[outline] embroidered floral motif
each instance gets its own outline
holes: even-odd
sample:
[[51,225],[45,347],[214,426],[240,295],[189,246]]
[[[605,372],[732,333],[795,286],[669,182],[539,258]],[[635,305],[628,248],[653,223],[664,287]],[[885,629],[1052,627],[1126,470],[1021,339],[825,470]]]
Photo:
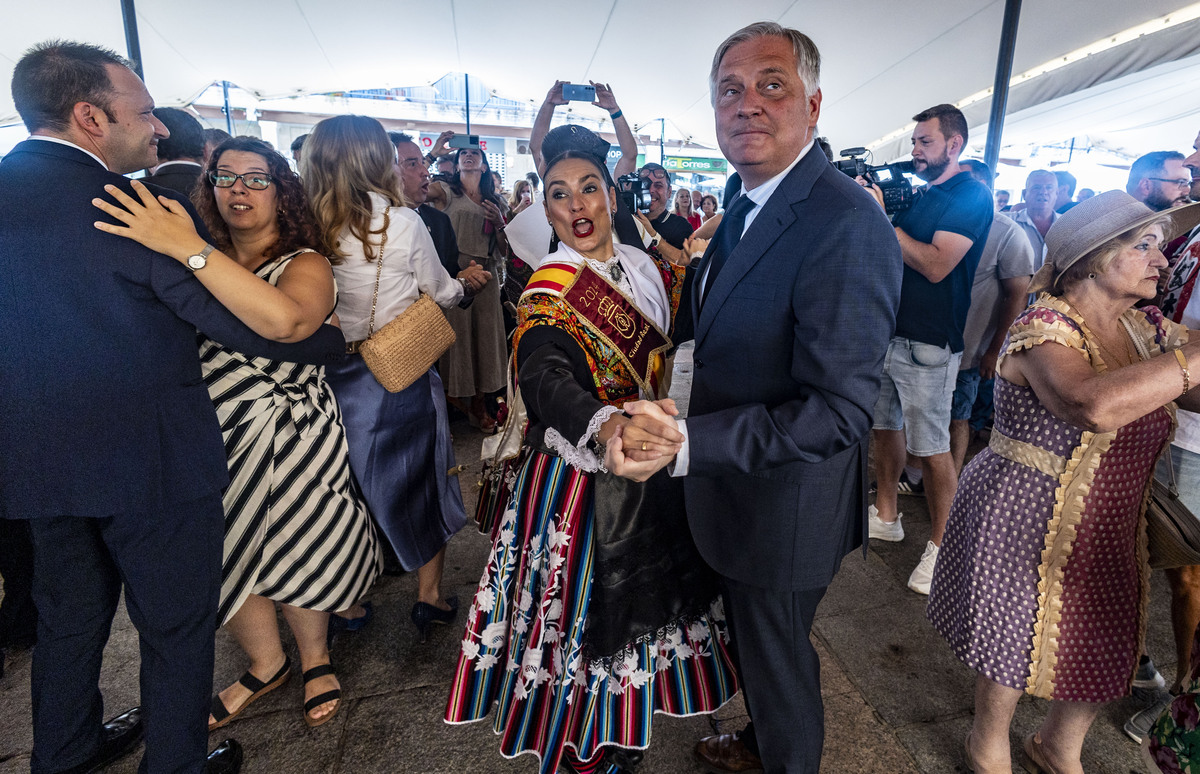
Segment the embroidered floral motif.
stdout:
[[[514,572],[519,562],[525,571],[543,578],[537,599],[528,589],[521,588],[512,610],[511,620],[491,622],[477,635],[469,626],[461,647],[463,657],[473,662],[475,672],[492,668],[506,655],[505,671],[515,680],[514,696],[524,699],[537,687],[551,681],[560,686],[586,686],[589,695],[603,691],[620,696],[628,689],[644,687],[656,673],[668,670],[676,661],[713,656],[716,639],[729,643],[722,602],[718,597],[707,614],[664,629],[642,643],[648,647],[631,647],[611,659],[585,659],[583,652],[582,622],[563,621],[563,569],[571,548],[570,526],[556,516],[543,536],[533,536],[521,552],[516,533],[517,511],[510,506],[503,515],[498,538],[468,614],[468,621],[497,609],[509,609],[510,603],[500,579]],[[505,652],[511,632],[525,637],[523,650]],[[579,631],[567,631],[577,625]]]

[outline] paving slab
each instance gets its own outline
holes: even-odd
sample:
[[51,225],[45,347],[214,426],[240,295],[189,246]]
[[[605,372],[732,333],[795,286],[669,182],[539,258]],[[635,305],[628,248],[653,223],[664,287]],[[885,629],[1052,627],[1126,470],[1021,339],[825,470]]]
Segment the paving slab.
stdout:
[[[821,770],[827,774],[966,772],[961,745],[972,718],[973,674],[959,663],[924,618],[925,599],[904,588],[930,533],[924,498],[900,497],[907,539],[897,545],[873,541],[865,558],[859,551],[848,557],[817,612],[812,639],[822,661],[822,693],[826,710],[826,747]],[[285,686],[255,703],[237,722],[210,735],[212,744],[232,735],[246,746],[246,774],[436,774],[443,772],[522,774],[538,770],[532,755],[503,760],[490,721],[451,727],[441,721],[461,634],[461,624],[434,628],[428,643],[419,643],[408,615],[417,593],[414,574],[382,578],[371,593],[377,617],[363,632],[339,636],[332,653],[345,696],[337,717],[319,729],[307,729],[301,718],[302,688],[298,673]],[[740,695],[711,716],[686,718],[655,717],[651,747],[638,774],[698,774],[706,770],[691,757],[695,741],[709,733],[737,731],[747,720]],[[28,773],[30,744],[29,651],[12,653],[0,689],[0,774]],[[1125,774],[1142,771],[1136,747],[1120,731],[1125,719],[1151,699],[1141,693],[1105,707],[1088,737],[1082,762],[1088,774]],[[100,677],[108,715],[135,703],[138,695],[138,641],[123,608],[115,621]],[[444,593],[457,594],[464,609],[475,592],[491,543],[470,524],[447,547]],[[1153,574],[1147,644],[1162,673],[1171,679],[1174,662],[1166,583],[1159,573]],[[475,509],[481,436],[461,420],[452,424],[458,460],[467,466],[460,478],[469,514]],[[217,633],[215,682],[218,688],[234,681],[245,668],[246,659],[228,633]],[[1026,696],[1018,705],[1012,732],[1014,746],[1041,722],[1049,704]],[[687,395],[690,352],[681,348],[671,393]],[[110,774],[135,774],[140,753],[109,767]],[[294,643],[283,625],[284,645],[296,659]]]

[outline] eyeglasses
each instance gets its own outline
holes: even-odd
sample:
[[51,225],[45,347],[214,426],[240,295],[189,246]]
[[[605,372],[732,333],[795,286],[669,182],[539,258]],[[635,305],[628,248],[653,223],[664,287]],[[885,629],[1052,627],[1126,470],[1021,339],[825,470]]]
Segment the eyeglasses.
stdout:
[[1186,178],[1172,179],[1168,179],[1153,177],[1149,177],[1145,179],[1171,184],[1179,188],[1189,188],[1192,183],[1191,179]]
[[252,190],[263,190],[269,187],[274,181],[270,174],[253,172],[242,174],[236,174],[227,170],[217,170],[209,173],[209,180],[217,188],[230,188],[240,179],[245,187]]
[[399,161],[399,166],[406,169],[415,169],[423,167],[426,167],[423,159],[406,159],[400,162]]

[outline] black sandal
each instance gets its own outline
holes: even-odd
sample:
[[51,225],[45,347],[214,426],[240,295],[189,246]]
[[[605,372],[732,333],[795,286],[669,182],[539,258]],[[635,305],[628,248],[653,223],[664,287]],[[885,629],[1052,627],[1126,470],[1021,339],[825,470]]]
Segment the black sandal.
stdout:
[[243,702],[236,710],[231,712],[221,700],[219,694],[214,696],[211,703],[210,712],[215,721],[207,726],[210,731],[226,726],[239,716],[252,702],[283,684],[290,675],[291,663],[289,657],[285,655],[285,662],[279,671],[269,680],[265,682],[254,676],[250,671],[246,671],[238,680],[241,685],[252,692],[250,697]]
[[[304,719],[309,728],[315,728],[327,722],[335,716],[340,708],[340,700],[329,713],[319,718],[312,718],[310,714],[312,710],[325,703],[332,701],[339,700],[341,696],[340,687],[325,692],[305,701],[304,706]],[[305,684],[313,680],[324,676],[335,675],[335,671],[329,663],[315,666],[303,672],[303,680]]]

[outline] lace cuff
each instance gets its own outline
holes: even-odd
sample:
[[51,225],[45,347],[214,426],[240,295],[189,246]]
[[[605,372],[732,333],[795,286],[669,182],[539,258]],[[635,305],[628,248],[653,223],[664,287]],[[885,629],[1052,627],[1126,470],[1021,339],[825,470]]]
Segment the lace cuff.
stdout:
[[622,412],[620,408],[611,406],[604,406],[593,416],[578,443],[573,444],[552,427],[546,429],[544,438],[546,445],[573,467],[583,472],[593,473],[599,471],[607,472],[603,465],[603,459],[590,448],[589,444],[599,429],[613,414]]

